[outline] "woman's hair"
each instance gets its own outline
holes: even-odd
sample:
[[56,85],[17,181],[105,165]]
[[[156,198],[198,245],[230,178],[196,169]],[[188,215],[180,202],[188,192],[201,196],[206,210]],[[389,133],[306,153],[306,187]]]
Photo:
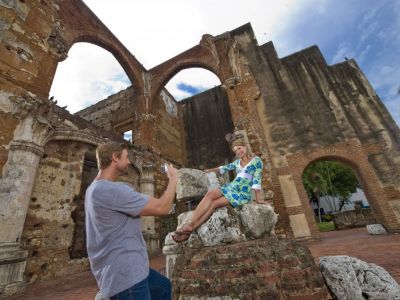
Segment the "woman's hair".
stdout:
[[238,140],[233,141],[232,146],[232,150],[233,150],[235,146],[242,146],[246,147],[247,153],[248,156],[252,156],[253,154],[251,149],[248,143],[247,143],[240,139],[236,139]]
[[102,144],[97,147],[96,152],[96,156],[99,170],[100,169],[104,169],[108,167],[111,163],[112,159],[112,155],[115,153],[119,159],[120,155],[121,156],[123,149],[128,149],[128,145],[125,143],[110,142],[108,143]]

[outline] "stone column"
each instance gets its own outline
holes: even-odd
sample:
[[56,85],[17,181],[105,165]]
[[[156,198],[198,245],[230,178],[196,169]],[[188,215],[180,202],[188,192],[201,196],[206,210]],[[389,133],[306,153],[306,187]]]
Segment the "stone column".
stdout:
[[[156,230],[156,226],[155,217],[151,216],[146,216],[141,218],[142,222],[142,227],[143,235],[145,238],[149,253],[153,252],[159,248],[159,241]],[[154,184],[155,183],[154,176],[154,165],[146,164],[142,166],[142,171],[140,179],[140,189],[141,193],[154,197]]]
[[14,132],[14,137],[9,146],[8,160],[3,169],[3,175],[0,181],[0,296],[13,294],[23,286],[23,275],[26,263],[27,251],[23,251],[20,246],[20,240],[24,225],[34,183],[40,159],[44,152],[44,145],[47,135],[51,129],[50,121],[52,102],[47,100],[43,100],[26,95],[9,99],[12,107],[11,113],[20,120],[19,124]]

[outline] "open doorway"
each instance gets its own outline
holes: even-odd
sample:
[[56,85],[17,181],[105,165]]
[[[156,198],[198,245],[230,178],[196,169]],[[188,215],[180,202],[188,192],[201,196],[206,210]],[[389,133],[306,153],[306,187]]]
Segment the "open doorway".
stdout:
[[312,163],[306,168],[302,175],[303,184],[309,200],[310,208],[312,209],[319,231],[330,231],[364,226],[375,222],[375,217],[371,210],[369,203],[356,174],[353,169],[342,162],[334,160],[320,160]]

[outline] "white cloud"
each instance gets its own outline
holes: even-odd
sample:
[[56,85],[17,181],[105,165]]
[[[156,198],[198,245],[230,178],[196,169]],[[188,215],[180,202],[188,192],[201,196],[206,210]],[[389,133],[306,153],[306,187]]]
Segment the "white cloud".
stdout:
[[96,102],[131,85],[122,68],[111,54],[102,48],[86,43],[80,43],[73,46],[69,52],[67,60],[58,64],[56,74],[49,94],[54,96],[60,106],[66,106],[70,112],[75,112]]
[[213,73],[207,70],[199,68],[193,68],[191,69],[187,69],[183,70],[174,76],[166,85],[167,90],[173,95],[175,99],[180,100],[184,99],[191,96],[191,94],[180,89],[176,86],[180,83],[185,83],[201,89],[206,90],[216,86],[220,85],[221,83],[218,77]]
[[392,116],[394,120],[400,128],[400,95],[398,94],[389,100],[384,101],[385,106]]
[[341,43],[338,47],[336,52],[333,57],[331,63],[334,64],[341,62],[345,59],[345,57],[351,58],[355,56],[354,52],[353,51],[347,43]]

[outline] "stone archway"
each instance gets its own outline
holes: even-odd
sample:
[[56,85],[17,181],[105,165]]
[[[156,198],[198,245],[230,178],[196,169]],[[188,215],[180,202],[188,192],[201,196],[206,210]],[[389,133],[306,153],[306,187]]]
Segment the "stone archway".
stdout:
[[[343,143],[339,143],[330,146],[318,148],[306,153],[299,153],[286,157],[291,174],[286,181],[280,180],[285,203],[288,210],[289,219],[291,219],[291,226],[295,237],[299,237],[314,236],[318,235],[314,217],[309,208],[308,197],[303,186],[302,175],[304,171],[312,162],[325,159],[332,159],[340,161],[351,167],[354,171],[366,195],[378,222],[384,225],[390,231],[394,231],[398,230],[398,225],[396,219],[383,190],[380,186],[378,178],[374,170],[368,160],[358,141],[353,140]],[[288,189],[291,192],[289,197]]]
[[363,226],[376,223],[376,216],[368,201],[368,195],[364,194],[360,171],[357,166],[337,157],[322,157],[309,163],[302,174],[303,186],[307,193],[309,201],[309,208],[314,214],[315,221],[319,231],[329,231],[337,229],[345,229]]

